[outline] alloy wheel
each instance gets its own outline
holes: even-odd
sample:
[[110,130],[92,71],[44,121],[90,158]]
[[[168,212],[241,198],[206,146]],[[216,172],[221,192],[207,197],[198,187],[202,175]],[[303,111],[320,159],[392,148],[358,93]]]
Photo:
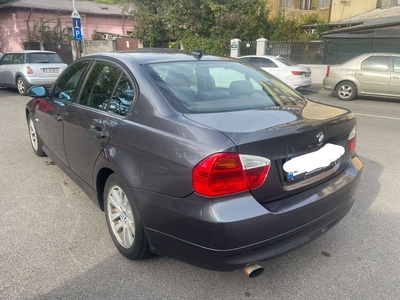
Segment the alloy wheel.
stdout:
[[30,139],[33,147],[36,152],[38,149],[38,142],[36,129],[32,119],[30,117],[29,122],[29,127]]
[[129,249],[133,245],[135,237],[135,224],[132,210],[128,198],[123,190],[117,185],[110,186],[107,196],[107,210],[109,222],[111,226],[113,234],[119,243],[123,248]]

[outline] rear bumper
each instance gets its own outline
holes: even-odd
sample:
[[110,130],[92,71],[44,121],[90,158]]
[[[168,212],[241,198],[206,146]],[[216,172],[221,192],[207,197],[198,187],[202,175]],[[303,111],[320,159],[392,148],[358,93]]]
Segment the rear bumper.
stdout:
[[280,200],[283,204],[280,209],[269,210],[267,205],[262,205],[253,198],[250,193],[244,193],[215,200],[210,200],[195,194],[179,199],[136,190],[131,190],[137,199],[137,203],[151,248],[155,253],[173,258],[193,265],[212,270],[221,271],[231,271],[250,264],[269,259],[294,249],[318,237],[334,226],[347,214],[354,202],[354,195],[358,187],[361,175],[362,165],[358,157],[354,157],[343,172],[334,178],[318,186],[289,199]]

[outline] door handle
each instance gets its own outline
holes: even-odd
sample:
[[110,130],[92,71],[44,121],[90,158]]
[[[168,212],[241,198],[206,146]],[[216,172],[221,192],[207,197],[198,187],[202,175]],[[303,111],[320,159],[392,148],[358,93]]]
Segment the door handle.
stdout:
[[101,139],[99,138],[104,138],[109,136],[109,132],[106,130],[99,127],[101,126],[90,125],[90,129],[94,134],[96,138]]
[[400,77],[398,76],[392,76],[392,79],[400,79]]
[[57,119],[55,120],[59,122],[63,120],[63,118],[60,114],[56,114],[55,116],[54,114],[54,118]]
[[356,75],[362,76],[363,74],[364,73],[358,72],[357,71]]

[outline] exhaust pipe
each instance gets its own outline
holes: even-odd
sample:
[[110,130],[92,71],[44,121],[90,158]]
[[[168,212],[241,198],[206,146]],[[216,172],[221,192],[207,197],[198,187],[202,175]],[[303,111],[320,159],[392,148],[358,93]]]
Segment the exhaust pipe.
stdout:
[[262,274],[264,270],[264,268],[257,264],[253,264],[244,267],[240,269],[239,270],[243,272],[248,278],[254,278]]

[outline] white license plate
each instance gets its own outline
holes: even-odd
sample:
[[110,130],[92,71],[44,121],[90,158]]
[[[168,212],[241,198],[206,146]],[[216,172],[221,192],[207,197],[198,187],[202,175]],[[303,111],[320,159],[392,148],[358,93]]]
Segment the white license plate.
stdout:
[[59,73],[60,71],[60,69],[58,68],[44,68],[43,71],[43,73]]
[[328,143],[317,151],[296,157],[289,160],[284,163],[283,166],[284,171],[294,177],[303,174],[312,173],[326,168],[336,161],[344,154],[345,150],[343,146]]

